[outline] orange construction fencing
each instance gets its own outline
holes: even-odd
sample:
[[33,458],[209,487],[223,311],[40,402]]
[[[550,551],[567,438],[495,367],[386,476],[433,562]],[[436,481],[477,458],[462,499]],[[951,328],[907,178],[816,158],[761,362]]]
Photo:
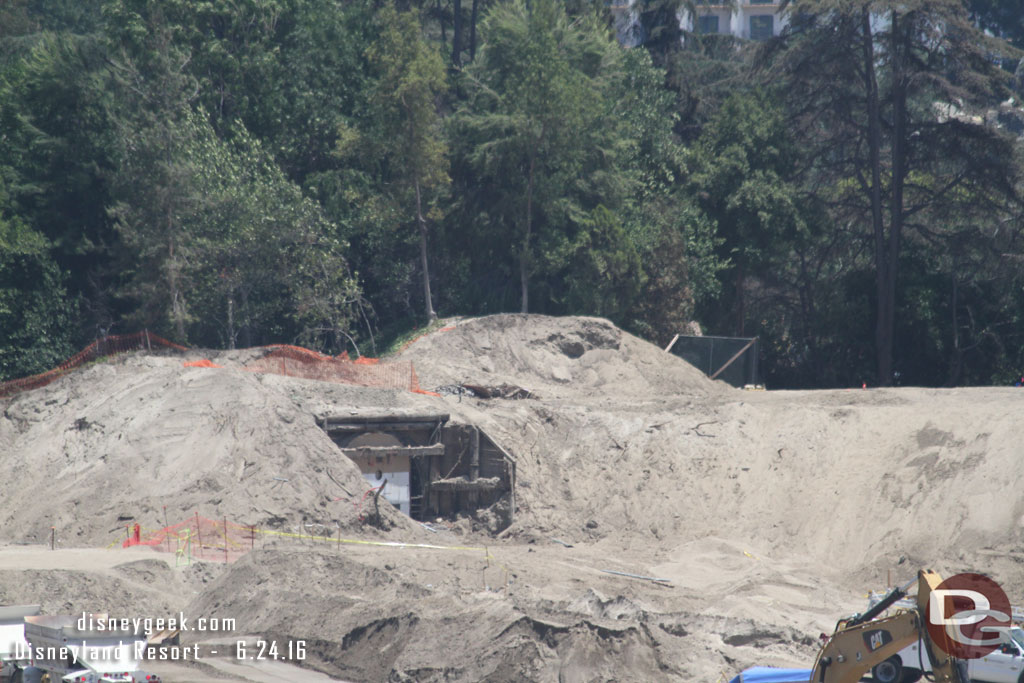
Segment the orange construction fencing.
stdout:
[[[362,357],[351,361],[346,352],[334,357],[301,347],[289,345],[270,345],[259,348],[266,351],[257,358],[244,363],[244,369],[254,372],[279,374],[292,377],[412,392],[433,395],[438,395],[421,389],[413,365],[410,361],[382,362],[378,359]],[[107,336],[94,342],[57,367],[44,373],[0,383],[0,399],[20,392],[45,386],[74,369],[99,359],[129,351],[149,351],[161,348],[188,351],[186,347],[171,342],[147,331],[134,334]],[[184,367],[218,368],[223,367],[207,359],[184,361]]]
[[353,361],[348,359],[347,353],[337,357],[333,357],[300,347],[287,345],[266,346],[267,353],[261,357],[246,363],[244,368],[254,372],[271,373],[300,378],[349,384],[366,387],[382,388],[432,394],[421,389],[412,361],[381,362],[377,359],[363,357]]
[[45,386],[72,370],[99,359],[128,351],[143,350],[149,351],[155,348],[169,348],[183,351],[188,349],[146,331],[125,335],[109,335],[95,341],[57,367],[43,373],[7,381],[0,383],[0,399],[20,392]]
[[254,526],[244,526],[230,522],[225,519],[217,520],[201,517],[197,513],[185,521],[143,534],[138,524],[129,530],[129,537],[122,543],[122,547],[149,546],[156,550],[175,553],[178,557],[178,563],[189,562],[194,559],[229,562],[236,560],[251,550],[255,543],[257,531]]

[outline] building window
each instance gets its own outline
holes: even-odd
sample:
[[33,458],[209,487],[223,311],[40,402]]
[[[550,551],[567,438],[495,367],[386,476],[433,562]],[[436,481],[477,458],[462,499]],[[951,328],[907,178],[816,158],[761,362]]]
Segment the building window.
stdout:
[[773,16],[769,15],[750,16],[750,38],[753,40],[767,40],[773,36]]
[[719,33],[719,17],[716,15],[703,15],[698,17],[697,28],[697,32],[701,34],[715,34]]

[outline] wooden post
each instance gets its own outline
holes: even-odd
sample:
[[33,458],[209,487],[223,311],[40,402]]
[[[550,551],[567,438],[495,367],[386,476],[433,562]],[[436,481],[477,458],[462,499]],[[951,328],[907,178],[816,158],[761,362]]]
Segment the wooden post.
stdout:
[[55,527],[51,525],[51,550],[54,550],[55,536]]
[[726,369],[756,342],[758,338],[754,337],[748,343],[729,359],[729,360],[710,376],[710,379],[716,379],[720,373]]
[[515,495],[516,479],[516,473],[515,462],[506,460],[506,465],[508,469],[510,485],[510,502],[509,523],[510,527],[514,521],[516,510],[516,499]]
[[198,514],[197,510],[195,513],[195,517],[197,528],[197,533],[196,531],[198,545],[197,550],[197,556],[201,557],[202,545],[200,525]]
[[379,498],[383,490],[386,485],[388,480],[384,479],[382,483],[375,493],[374,498],[374,503],[376,520],[376,524],[378,527],[382,526],[382,521],[380,516],[379,507]]
[[478,427],[473,427],[471,436],[472,440],[472,458],[470,466],[470,480],[474,481],[479,478],[480,460],[480,431]]
[[[165,538],[167,542],[167,551],[170,552],[169,533],[169,527],[166,509],[166,505],[164,505],[163,509],[165,520],[165,529],[164,527]],[[147,339],[148,337],[148,331],[147,333]]]

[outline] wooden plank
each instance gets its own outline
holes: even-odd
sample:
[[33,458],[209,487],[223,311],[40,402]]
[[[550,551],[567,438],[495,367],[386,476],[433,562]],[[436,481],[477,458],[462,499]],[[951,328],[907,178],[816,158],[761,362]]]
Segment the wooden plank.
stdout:
[[480,467],[480,428],[474,428],[471,434],[471,448],[470,479],[475,480],[479,477]]
[[449,479],[442,479],[436,480],[431,483],[432,487],[437,490],[460,492],[498,490],[503,487],[503,483],[500,478],[496,477],[484,479],[470,480],[464,477],[454,477]]
[[510,508],[509,521],[510,525],[514,522],[516,513],[516,499],[515,495],[516,481],[516,475],[515,462],[510,460],[509,465],[510,493]]
[[340,448],[341,452],[350,457],[356,457],[380,454],[389,454],[404,455],[412,457],[433,456],[443,455],[445,452],[445,446],[439,443],[427,446],[368,446],[360,447]]
[[488,435],[486,431],[480,428],[480,433],[494,449],[495,449],[506,459],[511,462],[515,462],[516,458],[507,451],[498,443]]
[[666,352],[670,352],[674,345],[676,343],[680,336],[680,334],[676,334],[670,342],[666,347],[665,350]]
[[718,375],[726,369],[746,351],[757,341],[756,337],[749,341],[746,345],[735,354],[710,377],[711,380],[716,379]]
[[324,416],[322,421],[325,425],[348,424],[383,423],[425,423],[429,425],[439,422],[447,422],[450,418],[450,414],[409,414],[394,413],[388,414],[344,415]]
[[417,422],[380,422],[376,423],[366,422],[368,423],[348,424],[325,424],[322,428],[329,433],[360,433],[374,431],[388,432],[405,431],[423,431],[428,432],[432,430],[435,423]]

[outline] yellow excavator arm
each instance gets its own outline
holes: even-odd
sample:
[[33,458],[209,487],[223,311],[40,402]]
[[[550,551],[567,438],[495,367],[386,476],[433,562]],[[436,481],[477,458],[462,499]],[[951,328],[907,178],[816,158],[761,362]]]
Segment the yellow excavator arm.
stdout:
[[936,643],[930,637],[924,620],[931,593],[943,580],[938,574],[930,570],[922,570],[918,576],[917,609],[901,610],[888,617],[875,618],[897,600],[907,595],[904,589],[896,589],[883,601],[864,614],[839,622],[835,631],[822,648],[816,660],[811,679],[812,683],[856,683],[877,664],[882,662],[918,640],[922,642],[922,653],[930,658],[935,683],[969,683],[961,676],[957,661],[946,654],[946,643]]

